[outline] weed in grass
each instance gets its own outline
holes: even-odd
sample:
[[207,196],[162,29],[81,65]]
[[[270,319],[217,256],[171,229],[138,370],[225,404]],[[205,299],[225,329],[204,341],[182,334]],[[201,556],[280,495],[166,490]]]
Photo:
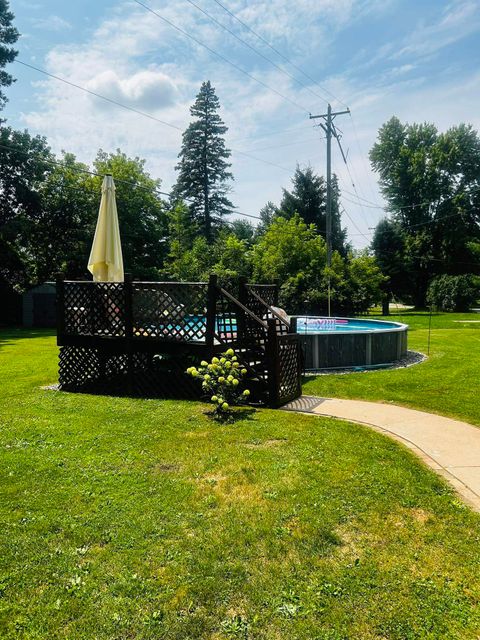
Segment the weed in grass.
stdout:
[[223,620],[221,624],[221,628],[225,635],[229,638],[239,638],[243,640],[248,640],[249,636],[249,625],[246,619],[238,614],[234,616]]

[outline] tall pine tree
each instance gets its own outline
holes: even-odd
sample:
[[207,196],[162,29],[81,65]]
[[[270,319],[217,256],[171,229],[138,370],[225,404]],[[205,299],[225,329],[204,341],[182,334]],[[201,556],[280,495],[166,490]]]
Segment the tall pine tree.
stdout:
[[197,225],[199,232],[210,242],[223,216],[232,212],[233,206],[227,196],[230,190],[229,182],[234,177],[228,170],[231,164],[227,161],[231,154],[227,148],[223,137],[227,129],[217,112],[221,105],[209,80],[203,83],[195,102],[190,111],[194,119],[183,134],[182,148],[179,155],[180,161],[175,168],[180,172],[174,190],[174,199],[184,199],[188,204],[193,223]]
[[[324,178],[316,174],[310,166],[303,169],[297,166],[292,182],[293,186],[292,192],[284,188],[280,209],[288,218],[292,218],[297,212],[307,224],[315,224],[318,233],[324,237],[326,236],[326,182]],[[337,178],[333,175],[332,222],[332,241],[333,249],[339,251],[340,255],[345,255],[347,250],[346,243],[346,229],[342,229],[339,207],[339,188]]]
[[[14,80],[11,75],[7,73],[4,69],[7,64],[13,62],[17,55],[17,51],[13,49],[11,45],[15,44],[19,37],[18,31],[12,24],[14,16],[9,10],[9,3],[5,0],[0,0],[0,87],[5,86],[10,86]],[[7,100],[0,88],[0,111],[2,110]],[[0,125],[2,121],[0,118]]]

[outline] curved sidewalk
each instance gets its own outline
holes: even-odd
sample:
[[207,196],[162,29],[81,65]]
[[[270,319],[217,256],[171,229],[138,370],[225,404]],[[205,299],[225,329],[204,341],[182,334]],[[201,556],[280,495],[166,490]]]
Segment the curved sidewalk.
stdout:
[[302,412],[331,417],[367,425],[400,441],[415,453],[428,465],[448,481],[471,507],[480,512],[480,429],[467,423],[437,415],[388,404],[360,401],[304,396],[284,406],[283,410]]

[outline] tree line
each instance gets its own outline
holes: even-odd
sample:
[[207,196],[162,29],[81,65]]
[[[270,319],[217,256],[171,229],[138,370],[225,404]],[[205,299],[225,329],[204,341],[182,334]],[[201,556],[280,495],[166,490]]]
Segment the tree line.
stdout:
[[[100,149],[90,168],[70,153],[54,156],[45,138],[3,126],[0,132],[0,211],[1,241],[0,274],[5,285],[20,291],[34,284],[50,280],[60,270],[73,279],[87,278],[86,261],[95,228],[102,177],[107,172],[115,177],[117,201],[126,268],[138,279],[205,280],[210,273],[216,273],[222,282],[233,288],[240,276],[260,281],[281,281],[281,301],[292,311],[324,311],[326,304],[326,270],[325,217],[326,185],[323,177],[316,175],[311,167],[295,169],[291,189],[285,189],[278,207],[269,201],[259,214],[260,222],[256,227],[246,220],[231,219],[234,208],[228,197],[232,178],[224,136],[227,130],[218,113],[220,103],[209,81],[203,83],[191,111],[192,121],[184,133],[177,166],[178,178],[168,198],[161,191],[161,181],[150,176],[141,158],[130,158],[119,150],[110,154]],[[378,298],[383,277],[372,256],[354,253],[346,239],[346,230],[341,227],[338,184],[335,179],[333,205],[333,258],[330,276],[337,311],[363,311]]]
[[[380,221],[375,230],[372,246],[378,264],[388,279],[385,288],[386,299],[395,297],[422,307],[427,303],[434,303],[449,309],[467,307],[479,296],[477,276],[480,272],[480,140],[478,134],[471,125],[461,124],[441,133],[432,123],[414,124],[401,123],[398,118],[392,117],[381,129],[370,154],[373,169],[378,174],[381,191],[387,203],[389,216]],[[454,298],[442,303],[449,296]]]
[[[267,202],[260,212],[258,225],[234,217],[235,208],[229,198],[233,179],[225,137],[227,127],[219,115],[220,104],[213,85],[204,81],[190,110],[191,122],[183,134],[175,184],[168,197],[162,191],[162,182],[149,174],[141,157],[130,158],[120,150],[111,153],[100,149],[90,166],[78,161],[72,153],[53,154],[46,138],[0,124],[0,290],[19,291],[50,279],[60,270],[73,280],[87,278],[86,263],[95,227],[103,174],[111,173],[115,180],[125,266],[137,279],[203,280],[215,272],[226,285],[234,286],[240,276],[264,282],[280,281],[282,303],[291,312],[326,312],[327,280],[331,282],[334,313],[360,313],[378,301],[398,298],[423,307],[430,295],[442,296],[446,286],[449,292],[470,287],[474,299],[476,283],[470,274],[479,274],[480,259],[479,204],[480,141],[472,127],[463,124],[442,134],[431,124],[405,125],[394,117],[381,128],[370,157],[390,214],[377,225],[371,247],[363,252],[353,251],[341,222],[339,181],[333,177],[333,258],[329,272],[326,265],[326,181],[310,167],[297,167],[289,189],[284,189],[280,203]],[[4,26],[0,36],[0,108],[7,101],[1,90],[14,80],[3,69],[17,54],[12,48],[18,36],[5,0],[0,0],[0,21]],[[447,278],[467,278],[452,284]]]

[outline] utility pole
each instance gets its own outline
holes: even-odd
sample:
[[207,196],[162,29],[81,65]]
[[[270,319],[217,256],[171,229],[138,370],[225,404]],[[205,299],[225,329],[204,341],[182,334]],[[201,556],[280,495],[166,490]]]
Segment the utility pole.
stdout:
[[335,127],[334,122],[335,117],[341,115],[349,114],[351,110],[347,109],[342,111],[332,112],[331,104],[328,104],[327,114],[310,115],[309,119],[323,119],[324,123],[319,124],[325,132],[327,144],[327,182],[326,205],[326,235],[327,253],[328,283],[328,316],[331,317],[331,285],[330,270],[332,258],[332,191],[331,168],[331,140],[334,136],[339,144],[342,155],[346,162],[346,159],[339,141],[339,135]]

